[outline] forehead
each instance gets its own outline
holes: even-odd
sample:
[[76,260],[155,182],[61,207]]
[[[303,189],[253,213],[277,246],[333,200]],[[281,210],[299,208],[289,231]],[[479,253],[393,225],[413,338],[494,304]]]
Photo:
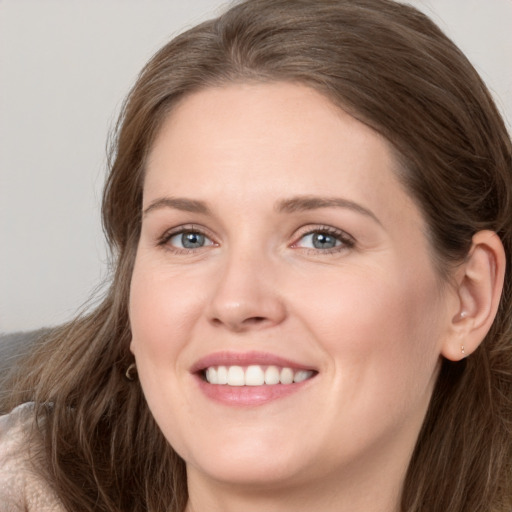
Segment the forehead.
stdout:
[[[281,175],[294,168],[296,178],[300,174],[306,178],[306,168],[317,169],[316,179],[320,178],[323,163],[336,160],[355,175],[366,160],[379,160],[381,169],[393,169],[397,166],[390,145],[373,130],[347,114],[318,92],[305,86],[291,83],[271,83],[267,84],[237,84],[205,89],[186,97],[176,105],[163,124],[155,140],[148,161],[147,172],[150,176],[171,167],[178,172],[185,166],[191,180],[193,170],[208,166],[212,176],[228,170],[238,163],[236,159],[244,159],[244,168],[238,169],[240,175],[251,174],[254,179],[266,176],[266,169],[273,169],[280,165]],[[384,175],[376,171],[371,177],[359,171],[359,178],[372,178],[374,186],[378,185],[375,180]],[[274,180],[279,179],[275,174],[270,176]],[[331,166],[333,172],[339,171]]]
[[164,122],[156,138],[148,159],[144,192],[144,202],[163,194],[194,196],[200,199],[230,196],[232,201],[237,197],[249,196],[279,200],[279,194],[297,195],[314,192],[324,195],[340,194],[354,200],[388,210],[388,214],[402,215],[404,208],[415,210],[413,202],[397,178],[398,163],[390,144],[380,135],[336,106],[322,94],[306,86],[292,83],[270,83],[266,84],[233,84],[222,87],[213,87],[191,94],[178,103]]

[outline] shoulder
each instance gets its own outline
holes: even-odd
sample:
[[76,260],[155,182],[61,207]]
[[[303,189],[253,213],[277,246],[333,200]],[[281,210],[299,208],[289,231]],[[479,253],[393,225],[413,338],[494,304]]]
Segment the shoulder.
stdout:
[[60,504],[53,491],[46,482],[43,477],[38,474],[38,469],[33,457],[40,447],[39,438],[36,434],[33,408],[32,404],[23,404],[15,409],[9,414],[0,416],[0,512],[36,511],[41,512],[65,512]]

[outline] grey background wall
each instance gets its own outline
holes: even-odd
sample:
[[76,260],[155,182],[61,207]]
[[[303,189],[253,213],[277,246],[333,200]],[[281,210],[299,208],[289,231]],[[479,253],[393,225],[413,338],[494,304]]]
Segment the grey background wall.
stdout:
[[[99,209],[106,159],[106,141],[123,99],[145,61],[174,34],[222,11],[227,3],[217,0],[0,0],[0,332],[10,332],[57,324],[71,318],[107,277],[107,255],[100,224]],[[512,121],[512,0],[409,0],[412,4],[430,14],[467,54],[493,92],[510,128]]]

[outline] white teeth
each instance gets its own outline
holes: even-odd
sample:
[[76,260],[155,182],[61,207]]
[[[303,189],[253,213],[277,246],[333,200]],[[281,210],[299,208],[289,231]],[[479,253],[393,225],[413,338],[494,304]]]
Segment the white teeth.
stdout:
[[293,371],[289,368],[282,368],[280,374],[280,382],[283,384],[289,384],[293,383],[294,375]]
[[206,381],[212,384],[235,386],[255,386],[285,384],[299,383],[312,377],[314,372],[310,370],[293,370],[287,367],[280,368],[276,366],[269,366],[265,369],[259,365],[251,365],[245,368],[240,366],[228,366],[208,367],[205,372]]
[[245,386],[245,377],[243,368],[239,366],[232,366],[228,368],[227,380],[227,384],[231,386]]
[[217,370],[213,367],[209,367],[206,372],[206,378],[209,383],[214,384],[218,384],[218,374]]
[[265,384],[270,385],[274,385],[279,383],[280,372],[278,367],[274,366],[270,366],[266,369],[265,374]]
[[245,385],[250,386],[259,386],[265,384],[265,374],[260,366],[253,365],[248,367],[245,373]]
[[310,371],[305,370],[301,370],[297,372],[296,372],[294,376],[293,381],[294,383],[298,383],[308,379],[308,378],[312,376],[312,372]]
[[223,385],[227,384],[228,380],[228,372],[226,367],[224,366],[219,366],[217,369],[217,383]]

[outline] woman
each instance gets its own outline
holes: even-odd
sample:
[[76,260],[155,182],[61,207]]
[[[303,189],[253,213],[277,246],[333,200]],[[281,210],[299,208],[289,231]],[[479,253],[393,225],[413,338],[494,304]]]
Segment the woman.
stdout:
[[[60,510],[287,511],[502,511],[512,509],[510,480],[511,360],[511,141],[487,90],[465,57],[426,17],[414,9],[388,0],[334,1],[251,0],[234,7],[221,17],[191,29],[166,45],[146,66],[129,96],[120,121],[103,206],[105,230],[118,260],[109,294],[96,311],[53,332],[19,371],[9,409],[26,402],[3,419],[3,500],[19,504],[31,492]],[[35,467],[37,481],[19,477]]]

